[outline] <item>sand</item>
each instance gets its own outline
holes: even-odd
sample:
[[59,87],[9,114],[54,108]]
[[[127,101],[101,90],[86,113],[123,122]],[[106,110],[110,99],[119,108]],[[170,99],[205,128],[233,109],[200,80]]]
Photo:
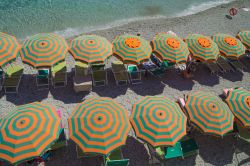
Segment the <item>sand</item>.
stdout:
[[[62,111],[63,120],[67,132],[67,118],[79,102],[97,96],[103,96],[110,97],[122,105],[127,109],[129,114],[131,113],[132,105],[144,96],[149,95],[162,95],[174,100],[192,91],[200,90],[209,91],[221,96],[224,88],[238,87],[241,86],[250,91],[250,68],[240,72],[229,73],[211,76],[207,68],[201,65],[198,68],[193,79],[184,79],[174,70],[168,71],[162,80],[150,76],[144,79],[142,85],[132,85],[124,87],[120,87],[116,86],[112,73],[108,72],[109,84],[106,88],[94,88],[90,93],[74,93],[72,83],[72,71],[68,76],[69,82],[67,88],[54,89],[51,87],[49,91],[37,91],[35,87],[34,70],[25,64],[25,72],[20,87],[20,93],[17,95],[8,95],[0,94],[0,116],[2,116],[16,106],[36,101],[41,101],[42,103],[51,104]],[[201,33],[207,35],[212,35],[220,32],[235,35],[240,29],[250,29],[250,12],[239,9],[238,14],[231,19],[227,19],[228,10],[232,7],[250,7],[250,1],[239,1],[209,9],[197,14],[179,18],[160,19],[156,19],[134,22],[121,26],[99,31],[90,32],[90,34],[102,35],[112,41],[115,36],[126,33],[135,34],[140,33],[140,35],[150,41],[156,33],[171,30],[175,32],[180,36],[184,38],[188,33]],[[227,136],[222,139],[204,135],[198,132],[193,132],[192,134],[198,142],[200,151],[198,156],[186,158],[185,160],[179,159],[168,160],[165,165],[197,165],[201,166],[206,165],[250,165],[250,145],[243,141],[232,136]],[[75,147],[72,141],[69,141],[67,147],[53,153],[51,160],[45,164],[51,166],[76,165],[93,166],[101,165],[102,158],[77,159],[76,154]],[[149,165],[146,151],[143,145],[132,137],[128,137],[127,144],[123,148],[124,157],[130,159],[130,166],[145,166]],[[68,71],[71,71],[74,65],[73,58],[69,55],[67,58]],[[249,67],[250,59],[245,58],[244,63]],[[134,135],[133,130],[130,135]]]

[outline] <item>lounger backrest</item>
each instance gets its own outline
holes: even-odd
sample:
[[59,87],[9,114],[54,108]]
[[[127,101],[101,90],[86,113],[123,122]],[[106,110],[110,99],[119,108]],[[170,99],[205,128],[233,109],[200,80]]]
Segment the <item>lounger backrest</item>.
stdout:
[[123,159],[121,160],[113,160],[107,161],[106,166],[128,166],[129,164],[129,159]]

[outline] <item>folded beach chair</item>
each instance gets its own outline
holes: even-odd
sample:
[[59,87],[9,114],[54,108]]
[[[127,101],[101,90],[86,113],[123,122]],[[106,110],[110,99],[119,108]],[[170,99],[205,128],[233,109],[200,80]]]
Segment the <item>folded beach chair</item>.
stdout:
[[247,129],[241,126],[240,124],[236,123],[237,126],[236,126],[238,133],[237,134],[238,138],[239,138],[249,143],[250,143],[250,129]]
[[105,166],[128,166],[129,164],[129,159],[124,159],[122,153],[121,148],[117,148],[117,149],[113,151],[106,157],[104,159]]
[[78,159],[82,158],[86,158],[100,156],[98,154],[90,153],[84,153],[79,146],[76,146],[77,157]]
[[105,68],[105,64],[95,64],[97,65],[92,65],[91,69],[92,73],[92,77],[93,85],[97,87],[102,86],[106,86],[108,84],[107,77],[107,73]]
[[234,72],[235,71],[228,62],[227,59],[221,56],[217,59],[217,63],[218,65],[222,70],[224,72]]
[[87,91],[91,91],[92,87],[92,82],[91,75],[89,73],[89,68],[88,64],[81,62],[77,61],[75,65],[75,69],[74,84],[74,88],[75,92]]
[[245,69],[245,66],[238,60],[234,60],[228,59],[229,63],[232,65],[235,70],[241,71]]
[[127,68],[128,74],[129,72],[130,82],[133,84],[138,84],[142,83],[141,77],[141,73],[139,69],[136,65],[128,65]]
[[112,71],[114,75],[115,80],[117,85],[127,85],[129,82],[129,78],[128,73],[124,64],[120,61],[113,61],[112,64]]
[[67,84],[67,73],[66,62],[64,61],[62,62],[61,62],[57,64],[51,68],[52,78],[52,85],[55,87],[53,88],[60,87],[65,87]]
[[23,73],[23,67],[18,65],[9,65],[6,69],[5,74],[6,78],[5,76],[4,87],[5,93],[18,93],[18,90],[19,86]]
[[206,67],[210,70],[212,76],[214,74],[219,74],[219,72],[223,72],[221,69],[217,64],[218,63],[212,62],[205,62]]
[[48,69],[38,69],[36,77],[36,81],[37,89],[40,90],[45,89],[49,89],[50,74],[50,70]]

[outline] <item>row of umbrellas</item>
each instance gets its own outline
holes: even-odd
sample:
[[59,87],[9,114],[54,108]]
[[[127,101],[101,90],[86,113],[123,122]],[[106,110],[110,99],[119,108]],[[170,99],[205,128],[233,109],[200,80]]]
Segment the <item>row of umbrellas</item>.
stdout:
[[[128,111],[122,106],[110,98],[100,97],[86,100],[77,106],[68,119],[70,138],[81,148],[84,153],[92,153],[104,155],[108,154],[113,150],[125,144],[129,132],[131,128],[131,123],[137,137],[141,139],[155,147],[160,146],[172,146],[186,134],[187,121],[189,121],[195,126],[205,133],[218,136],[222,136],[233,130],[234,119],[234,115],[243,126],[250,129],[250,92],[242,89],[230,90],[226,101],[228,106],[218,97],[210,93],[202,92],[196,92],[188,95],[185,106],[185,110],[183,112],[177,103],[163,96],[146,96],[133,105],[132,113],[129,120]],[[60,119],[52,106],[37,102],[19,106],[4,117],[0,119],[0,159],[8,161],[12,163],[18,163],[42,155],[57,139],[61,130],[60,125]]]
[[93,35],[86,35],[75,38],[71,43],[69,49],[65,40],[61,37],[55,34],[50,33],[46,34],[44,33],[35,35],[26,40],[21,47],[18,43],[15,37],[8,35],[4,33],[0,33],[0,66],[2,66],[17,58],[19,53],[19,48],[23,62],[27,63],[34,67],[50,67],[60,61],[64,60],[67,52],[69,51],[75,59],[88,63],[104,62],[109,57],[113,54],[125,63],[133,63],[138,64],[149,59],[152,52],[153,52],[162,60],[167,60],[174,63],[185,63],[187,60],[190,53],[194,59],[204,61],[215,61],[221,53],[228,58],[236,59],[245,53],[245,46],[248,50],[250,47],[250,31],[241,31],[237,36],[237,38],[226,34],[219,34],[215,35],[211,38],[200,34],[191,34],[184,40],[179,37],[172,34],[160,33],[150,42],[147,41],[141,37],[132,35],[122,35],[115,38],[112,44],[104,37]]

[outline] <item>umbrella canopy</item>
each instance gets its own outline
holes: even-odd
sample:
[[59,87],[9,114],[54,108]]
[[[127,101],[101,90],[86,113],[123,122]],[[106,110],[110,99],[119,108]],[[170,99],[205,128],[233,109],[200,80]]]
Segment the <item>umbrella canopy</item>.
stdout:
[[226,101],[228,105],[234,114],[237,119],[242,123],[242,125],[248,128],[250,128],[250,92],[243,89],[235,89],[233,90],[229,90],[229,93],[226,99]]
[[213,38],[214,42],[216,42],[219,48],[219,49],[223,56],[228,57],[226,58],[236,59],[245,54],[245,48],[243,44],[236,38],[232,36],[225,34],[216,34],[218,35],[214,35]]
[[36,68],[43,67],[50,67],[59,62],[64,60],[67,52],[68,51],[68,47],[66,41],[61,37],[55,34],[50,33],[46,34],[47,33],[42,33],[33,36],[25,41],[22,48],[21,49],[21,55],[23,62],[27,63],[32,66]]
[[70,48],[70,52],[75,59],[83,61],[87,63],[104,63],[104,62],[108,57],[112,55],[112,44],[105,38],[100,36],[92,35],[85,35],[83,36],[77,37],[76,39],[72,40]]
[[3,66],[10,62],[11,60],[15,60],[18,56],[20,47],[15,37],[12,36],[4,33],[0,32],[0,66]]
[[175,146],[176,142],[186,135],[186,125],[187,119],[186,117],[177,103],[170,100],[164,97],[158,96],[160,97],[152,96],[147,96],[142,99],[134,104],[130,121],[136,133],[136,136],[144,140],[150,144],[155,147],[158,146]]
[[181,63],[186,62],[188,57],[190,53],[188,49],[187,45],[183,40],[176,36],[172,34],[160,34],[156,36],[154,40],[151,41],[151,46],[152,44],[153,51],[159,58],[163,60],[167,60],[173,63]]
[[19,106],[8,114],[0,119],[0,159],[5,160],[13,164],[15,163],[19,163],[23,161],[31,159],[35,157],[41,156],[58,138],[60,133],[60,119],[57,114],[55,110],[52,106],[46,105],[39,102]]
[[115,39],[113,42],[113,51],[114,55],[120,59],[125,63],[130,63],[139,64],[144,61],[146,61],[149,59],[152,52],[152,49],[149,42],[142,38],[138,36],[130,35],[123,35],[115,38]]
[[233,130],[234,117],[232,113],[226,104],[218,97],[210,93],[202,92],[196,92],[189,95],[188,96],[185,107],[189,116],[191,122],[196,126],[202,130],[203,132],[214,135],[222,136],[227,133]]
[[212,41],[210,37],[205,36],[198,34],[190,34],[192,35],[188,35],[187,39],[185,39],[185,41],[188,45],[190,51],[193,58],[197,60],[204,61],[216,61],[219,55],[219,51],[218,47],[216,43]]
[[98,98],[90,99],[83,102],[78,105],[71,115],[68,120],[69,125],[70,137],[82,150],[85,153],[96,153],[106,155],[115,149],[125,144],[128,133],[130,129],[130,126],[128,117],[127,112],[121,105],[117,103],[113,100],[109,98],[104,98],[100,97]]
[[247,48],[249,51],[250,49],[250,31],[240,31],[237,35],[237,36],[241,41]]

